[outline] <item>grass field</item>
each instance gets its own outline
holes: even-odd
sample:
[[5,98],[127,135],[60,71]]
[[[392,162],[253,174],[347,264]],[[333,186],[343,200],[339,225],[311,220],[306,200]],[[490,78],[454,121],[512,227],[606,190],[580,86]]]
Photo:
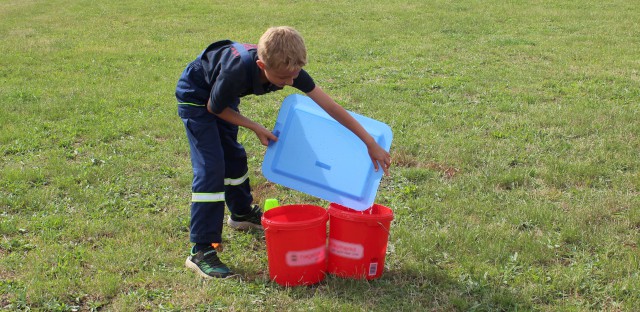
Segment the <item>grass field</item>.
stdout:
[[[640,22],[640,6],[634,1],[445,1],[128,1],[0,0],[0,310],[33,311],[205,311],[230,310],[303,311],[632,311],[640,307]],[[183,267],[187,254],[191,173],[188,146],[173,94],[180,71],[210,42],[224,38],[255,43],[268,26],[292,25],[303,33],[310,53],[307,69],[318,83],[347,109],[388,123],[394,131],[392,172],[382,182],[376,201],[395,210],[383,278],[368,282],[328,277],[316,287],[283,288],[269,281],[264,240],[259,233],[238,233],[225,228],[223,260],[240,274],[238,279],[204,281]],[[283,203],[329,204],[266,181],[260,171],[264,148],[249,130],[239,134],[250,156],[251,179],[257,203],[272,197]],[[278,93],[244,99],[241,108],[246,115],[272,128],[281,100],[295,90],[287,89]]]

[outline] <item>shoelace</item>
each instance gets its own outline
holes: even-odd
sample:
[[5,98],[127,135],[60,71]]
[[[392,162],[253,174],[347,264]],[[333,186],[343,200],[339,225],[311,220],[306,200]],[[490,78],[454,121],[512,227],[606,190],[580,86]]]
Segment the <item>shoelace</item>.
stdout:
[[259,224],[262,215],[260,207],[256,206],[253,206],[252,211],[251,209],[249,220],[255,223],[258,222]]
[[217,253],[214,251],[209,251],[204,254],[202,261],[204,262],[213,268],[217,266],[223,265],[222,264],[221,260],[217,257]]

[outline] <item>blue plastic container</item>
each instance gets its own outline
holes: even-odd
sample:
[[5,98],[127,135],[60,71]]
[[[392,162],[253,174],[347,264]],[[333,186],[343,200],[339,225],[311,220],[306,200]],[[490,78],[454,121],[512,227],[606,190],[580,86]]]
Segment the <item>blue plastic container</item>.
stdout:
[[[273,132],[278,138],[278,142],[271,142],[267,149],[262,167],[263,175],[272,182],[360,211],[365,210],[373,205],[379,184],[383,174],[382,168],[376,172],[365,145],[356,135],[333,119],[310,98],[302,95],[295,94],[288,96],[283,102]],[[391,129],[388,125],[370,118],[349,112],[384,149],[389,151],[392,139]]]

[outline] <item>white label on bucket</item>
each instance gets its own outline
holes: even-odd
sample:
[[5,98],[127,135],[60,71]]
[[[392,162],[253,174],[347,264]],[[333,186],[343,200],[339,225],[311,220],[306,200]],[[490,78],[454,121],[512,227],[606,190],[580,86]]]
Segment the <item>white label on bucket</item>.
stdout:
[[364,247],[360,244],[356,244],[342,241],[334,239],[330,239],[329,244],[329,253],[346,258],[353,259],[359,259],[363,258],[364,252]]
[[325,254],[326,250],[325,246],[321,246],[316,248],[307,250],[299,251],[291,251],[287,252],[285,256],[287,265],[292,267],[299,266],[304,266],[319,263],[325,260]]

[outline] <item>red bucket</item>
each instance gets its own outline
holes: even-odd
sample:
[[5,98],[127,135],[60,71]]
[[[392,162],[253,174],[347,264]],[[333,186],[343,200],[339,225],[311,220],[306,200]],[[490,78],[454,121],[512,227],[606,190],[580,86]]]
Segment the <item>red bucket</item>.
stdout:
[[393,211],[389,208],[376,204],[364,211],[356,211],[331,202],[328,211],[330,217],[329,228],[329,243],[328,272],[339,277],[362,279],[374,279],[380,277],[383,271],[391,221],[393,220]]
[[283,286],[289,286],[308,285],[317,283],[324,279],[326,270],[326,245],[327,235],[326,224],[329,217],[325,208],[312,205],[287,205],[270,209],[264,213],[261,221],[265,232],[269,271],[270,279]]

